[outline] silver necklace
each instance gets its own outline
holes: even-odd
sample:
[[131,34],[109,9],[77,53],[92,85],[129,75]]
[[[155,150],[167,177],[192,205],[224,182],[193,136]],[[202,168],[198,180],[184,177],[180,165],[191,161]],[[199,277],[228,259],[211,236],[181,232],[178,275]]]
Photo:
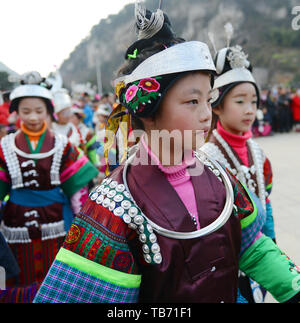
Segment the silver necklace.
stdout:
[[[266,208],[266,193],[264,185],[263,166],[263,159],[261,155],[259,147],[255,143],[251,138],[246,142],[249,144],[250,150],[253,160],[254,165],[249,168],[245,166],[240,164],[238,160],[235,156],[232,150],[228,144],[217,131],[216,128],[213,132],[213,134],[217,140],[224,149],[231,160],[232,161],[237,172],[237,178],[242,182],[247,185],[247,186],[252,193],[255,193],[255,188],[258,184],[258,192],[259,198],[265,210]],[[257,181],[257,185],[251,178],[250,172],[256,175]]]
[[[208,162],[214,166],[222,178],[225,186],[226,192],[226,201],[223,210],[218,218],[214,222],[207,226],[198,230],[190,232],[179,232],[166,229],[160,226],[152,221],[143,213],[142,214],[152,227],[155,231],[163,236],[175,239],[192,239],[202,237],[212,233],[216,231],[222,227],[228,220],[231,216],[234,205],[234,198],[232,186],[229,178],[224,169],[220,166],[218,162],[209,157],[202,152],[195,152],[195,157],[201,162],[208,159]],[[123,182],[126,189],[130,194],[133,202],[137,205],[133,198],[127,183],[127,171],[130,164],[135,157],[135,153],[129,157],[125,164],[123,171]],[[199,154],[202,154],[201,158]],[[202,157],[205,155],[205,158]]]

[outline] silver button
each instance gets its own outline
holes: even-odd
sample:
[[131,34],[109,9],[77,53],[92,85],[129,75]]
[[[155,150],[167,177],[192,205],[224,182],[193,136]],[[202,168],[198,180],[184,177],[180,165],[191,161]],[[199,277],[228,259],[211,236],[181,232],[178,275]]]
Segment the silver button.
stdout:
[[144,258],[147,263],[151,263],[152,260],[150,255],[148,254],[144,254]]
[[214,265],[211,269],[211,273],[212,272],[216,271],[216,267]]
[[101,185],[96,188],[96,192],[101,193],[104,188],[104,185]]
[[113,201],[111,201],[109,206],[109,210],[112,211],[115,209],[116,205],[117,204]]
[[139,239],[142,243],[145,243],[147,240],[147,238],[145,234],[140,234]]
[[102,204],[105,208],[108,208],[110,204],[110,202],[111,202],[109,198],[105,198]]
[[134,219],[134,223],[138,225],[139,225],[143,224],[144,220],[142,216],[138,215],[139,216],[135,216]]
[[135,217],[138,213],[138,209],[135,207],[130,207],[129,211],[128,212],[131,217]]
[[149,224],[147,224],[147,229],[149,233],[153,233],[153,229],[151,225]]
[[117,187],[118,183],[116,181],[112,181],[109,185],[111,189],[112,188],[113,189]]
[[160,252],[160,248],[158,244],[156,243],[154,243],[151,247],[151,251],[155,254],[156,254]]
[[160,253],[158,253],[154,255],[153,259],[156,264],[160,264],[162,261],[162,257]]
[[135,230],[137,229],[137,225],[133,223],[130,223],[128,226],[130,229]]
[[126,189],[125,188],[124,184],[120,184],[116,187],[116,191],[118,192],[122,192]]
[[121,202],[121,206],[126,210],[128,210],[131,206],[132,205],[130,201],[126,200],[124,200]]
[[103,196],[104,195],[108,194],[109,190],[110,191],[109,187],[105,187],[102,191]]
[[98,197],[99,194],[97,193],[93,193],[90,198],[92,201],[95,201]]
[[151,243],[153,243],[157,242],[157,238],[155,234],[153,232],[151,235],[150,233],[149,239]]
[[138,229],[140,233],[144,233],[145,227],[144,229],[144,225],[140,225]]
[[122,216],[124,213],[125,212],[123,208],[121,207],[117,207],[119,208],[114,209],[113,213],[117,216]]
[[116,195],[117,192],[115,190],[111,190],[107,193],[107,197],[112,198]]
[[125,197],[127,197],[128,199],[132,199],[132,197],[129,192],[125,191],[124,192],[123,195],[124,193]]
[[131,223],[132,218],[127,214],[126,213],[123,217],[124,222],[127,224]]
[[123,196],[120,194],[119,194],[114,197],[114,201],[116,201],[118,203],[122,201],[123,200]]
[[98,204],[101,204],[103,201],[104,200],[104,196],[101,194],[96,200],[97,205]]
[[150,251],[150,250],[147,244],[144,244],[142,247],[143,252],[145,253],[149,253]]

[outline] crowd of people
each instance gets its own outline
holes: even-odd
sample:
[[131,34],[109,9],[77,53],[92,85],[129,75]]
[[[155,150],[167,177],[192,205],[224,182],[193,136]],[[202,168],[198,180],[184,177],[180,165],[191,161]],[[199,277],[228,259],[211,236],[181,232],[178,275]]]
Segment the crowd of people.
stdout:
[[[278,302],[300,303],[300,269],[277,244],[271,199],[273,176],[271,156],[267,156],[253,137],[267,134],[263,128],[270,124],[271,131],[286,132],[292,129],[292,110],[296,131],[298,127],[299,92],[291,96],[281,87],[277,97],[260,91],[252,72],[252,66],[241,46],[230,46],[232,31],[227,36],[227,46],[217,51],[213,60],[207,44],[199,41],[187,41],[175,35],[169,17],[160,9],[152,13],[138,1],[134,7],[138,39],[127,50],[124,62],[115,81],[115,94],[91,97],[86,93],[75,99],[63,88],[52,90],[52,85],[36,71],[21,75],[20,84],[9,94],[4,95],[3,117],[4,131],[0,145],[0,199],[2,203],[0,242],[0,264],[8,273],[5,290],[0,290],[0,302],[7,303],[120,303],[262,303],[268,290]],[[110,162],[111,154],[124,157],[120,164]],[[179,135],[176,139],[168,136],[174,132]],[[167,136],[170,145],[164,145]],[[135,141],[132,146],[130,135]]]
[[[86,92],[72,96],[66,89],[61,89],[53,93],[54,106],[55,105],[53,117],[48,119],[48,124],[50,128],[56,132],[67,136],[71,143],[84,150],[88,149],[86,152],[93,163],[100,171],[98,181],[104,177],[105,163],[103,158],[104,151],[105,127],[108,117],[116,106],[116,101],[114,93],[108,93],[92,95]],[[9,108],[11,103],[10,98],[11,91],[3,91],[2,96],[2,105],[0,105],[0,139],[8,134],[17,132],[21,127],[21,122],[19,117],[15,111],[9,113]]]
[[277,86],[270,89],[263,89],[261,92],[261,105],[257,112],[257,117],[253,127],[254,136],[264,136],[271,135],[275,133],[285,133],[293,131],[300,132],[300,89],[294,88],[289,88],[281,86]]

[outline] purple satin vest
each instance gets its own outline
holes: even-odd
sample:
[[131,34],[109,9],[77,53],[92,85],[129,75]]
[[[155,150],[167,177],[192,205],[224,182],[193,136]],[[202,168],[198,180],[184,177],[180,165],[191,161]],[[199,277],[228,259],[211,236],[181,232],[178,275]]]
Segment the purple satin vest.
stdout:
[[[139,302],[146,303],[156,303],[160,302],[175,303],[189,302],[193,303],[204,302],[235,302],[237,297],[238,275],[238,263],[241,241],[241,227],[239,219],[232,215],[222,228],[211,234],[202,238],[183,240],[173,239],[157,234],[163,260],[160,265],[149,265],[143,261],[141,245],[137,238],[128,242],[137,261],[142,278]],[[195,230],[195,226],[188,211],[174,189],[156,165],[133,165],[128,168],[127,180],[130,191],[138,206],[150,220],[167,229],[175,231],[188,232]],[[225,187],[211,171],[206,166],[201,176],[191,176],[196,198],[199,220],[202,228],[210,224],[219,216],[223,209],[226,197]],[[122,181],[123,166],[121,166],[110,176],[121,184]]]

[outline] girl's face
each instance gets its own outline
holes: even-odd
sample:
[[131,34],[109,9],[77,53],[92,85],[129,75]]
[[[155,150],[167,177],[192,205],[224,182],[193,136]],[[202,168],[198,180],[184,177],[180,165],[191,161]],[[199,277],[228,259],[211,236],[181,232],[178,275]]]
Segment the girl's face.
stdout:
[[47,118],[47,114],[48,115],[46,103],[42,99],[38,98],[25,98],[20,101],[18,108],[18,114],[21,120],[29,131],[37,132],[41,130],[44,125],[44,122]]
[[223,107],[218,107],[214,109],[214,113],[216,113],[219,117],[219,119],[224,129],[231,133],[238,135],[242,135],[246,132],[250,130],[255,119],[257,107],[257,94],[254,85],[250,83],[241,83],[233,88],[225,97]]
[[[195,150],[201,147],[204,143],[211,125],[211,88],[210,75],[199,72],[194,72],[180,79],[170,88],[165,96],[161,105],[159,111],[151,122],[145,118],[143,120],[148,137],[150,131],[151,141],[153,136],[151,130],[166,131],[167,135],[177,133],[179,137],[175,136],[176,140],[171,141],[171,152],[190,150],[191,149]],[[177,140],[180,136],[181,139]]]
[[57,113],[57,122],[62,125],[66,125],[67,124],[71,121],[72,115],[72,113],[71,108],[67,108]]
[[77,116],[76,114],[72,114],[71,118],[71,122],[76,126],[78,126],[80,124],[80,120]]

